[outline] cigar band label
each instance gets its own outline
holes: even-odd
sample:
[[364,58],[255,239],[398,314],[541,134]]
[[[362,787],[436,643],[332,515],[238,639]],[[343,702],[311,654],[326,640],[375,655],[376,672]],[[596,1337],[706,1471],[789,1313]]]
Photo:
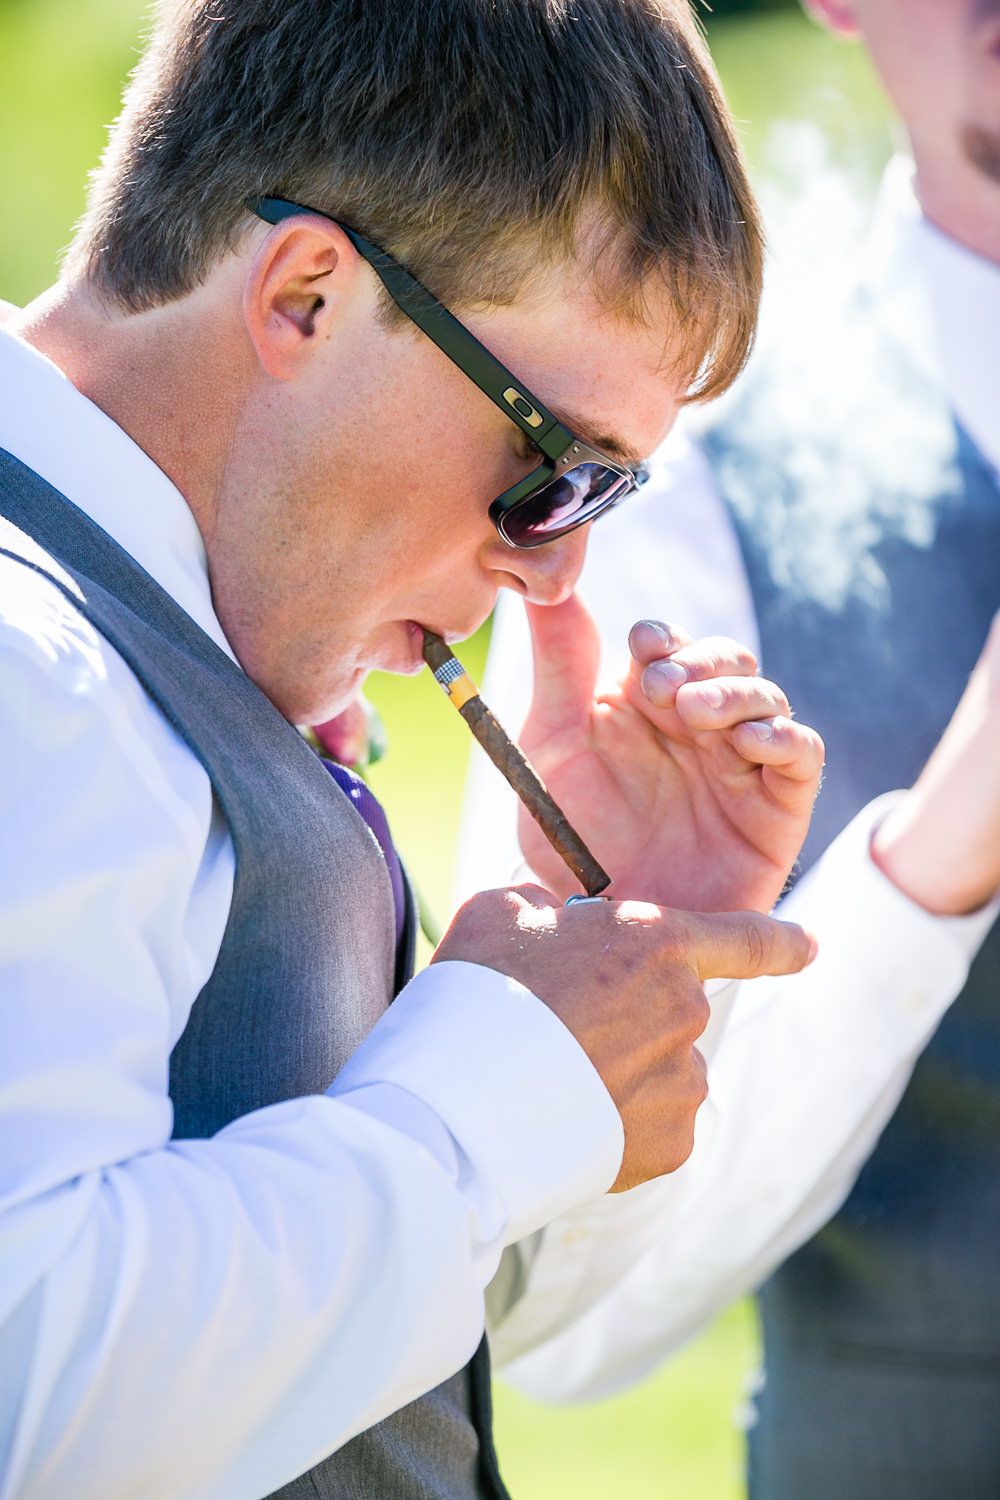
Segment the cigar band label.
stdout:
[[462,708],[469,700],[477,695],[478,690],[456,658],[452,658],[433,671],[433,675],[456,708]]

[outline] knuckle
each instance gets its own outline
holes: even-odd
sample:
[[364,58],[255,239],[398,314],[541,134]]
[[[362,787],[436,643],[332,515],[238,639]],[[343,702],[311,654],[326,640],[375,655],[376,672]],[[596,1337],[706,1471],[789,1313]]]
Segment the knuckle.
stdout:
[[527,903],[523,893],[513,888],[485,894],[493,896],[493,903],[496,907],[498,917],[504,921],[510,923],[515,922],[520,912]]
[[693,1065],[691,1086],[695,1101],[695,1110],[699,1109],[708,1097],[709,1089],[706,1064],[703,1056],[697,1048],[692,1048]]
[[771,717],[781,720],[791,717],[788,699],[780,686],[767,679],[756,677],[752,686],[758,700],[767,705]]
[[459,929],[485,921],[495,920],[504,916],[506,906],[504,893],[497,891],[487,891],[477,893],[463,902],[454,915],[451,925],[452,930]]
[[550,904],[553,900],[551,893],[539,884],[532,882],[523,882],[517,885],[501,888],[502,892],[505,896],[521,903],[537,904]]
[[757,673],[758,665],[757,657],[750,649],[739,642],[733,641],[731,645],[732,649],[732,659],[737,670],[743,675],[753,676]]
[[748,968],[753,972],[757,972],[764,966],[767,950],[767,945],[760,922],[748,916],[743,929],[743,938]]
[[684,1125],[679,1125],[671,1134],[669,1147],[665,1152],[659,1175],[666,1175],[679,1169],[690,1158],[694,1144],[694,1117],[692,1113],[686,1120]]
[[669,1012],[669,1049],[675,1051],[690,1048],[706,1028],[711,1014],[710,1007],[700,983],[695,979],[687,965],[681,962],[671,961],[666,968],[664,976],[666,999]]
[[711,637],[699,642],[703,657],[711,663],[712,671],[717,672],[722,668],[734,675],[745,676],[755,676],[757,672],[758,662],[754,653],[741,642],[733,638],[719,635]]
[[671,943],[666,949],[660,951],[655,972],[660,988],[661,995],[672,1017],[680,1016],[689,985],[692,981],[691,971],[675,945]]
[[687,672],[689,682],[699,681],[716,676],[717,665],[710,653],[703,649],[703,643],[699,642],[680,650],[676,654],[676,658],[684,667]]
[[789,737],[789,743],[802,763],[812,770],[817,772],[825,762],[825,745],[819,735],[810,728],[788,721],[787,728],[783,726],[785,732]]
[[711,1013],[709,1003],[700,987],[694,987],[687,1000],[686,1008],[685,1027],[686,1033],[690,1035],[692,1042],[702,1035],[708,1024]]

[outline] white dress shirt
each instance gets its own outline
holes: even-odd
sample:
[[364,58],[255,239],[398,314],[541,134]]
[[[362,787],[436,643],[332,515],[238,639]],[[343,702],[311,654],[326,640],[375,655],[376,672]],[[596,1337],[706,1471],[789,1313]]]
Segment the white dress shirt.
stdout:
[[[494,1357],[513,1381],[542,1400],[589,1399],[610,1393],[647,1371],[732,1300],[754,1287],[837,1210],[895,1108],[919,1053],[966,979],[968,964],[996,916],[996,904],[968,919],[935,918],[908,900],[872,865],[869,836],[885,806],[882,798],[851,824],[779,908],[818,934],[820,955],[809,971],[789,979],[757,979],[716,1003],[709,1043],[709,1102],[700,1113],[694,1155],[677,1174],[570,1214],[508,1253],[488,1297]],[[643,615],[680,621],[696,635],[723,632],[758,648],[753,603],[732,525],[704,457],[689,429],[671,437],[654,459],[650,484],[595,530],[581,586],[600,627],[609,676],[625,665],[628,626]],[[861,271],[877,286],[881,304],[923,369],[939,373],[959,418],[1000,471],[1000,361],[1000,268],[973,256],[924,221],[912,191],[910,165],[899,158],[889,165]],[[530,690],[530,649],[522,612],[505,600],[484,681],[484,696],[502,720],[520,722]],[[477,828],[476,847],[514,859],[514,808],[481,763],[471,783],[466,819]],[[469,840],[461,878],[466,888],[495,879],[500,870],[472,866]]]
[[[205,772],[116,653],[47,579],[0,552],[0,989],[4,1042],[0,1058],[0,1489],[1,1500],[259,1499],[462,1366],[482,1336],[484,1291],[504,1246],[610,1186],[622,1157],[622,1124],[602,1082],[570,1033],[536,997],[492,970],[460,962],[435,966],[414,979],[325,1095],[289,1101],[242,1117],[207,1141],[172,1141],[167,1059],[217,958],[233,892],[234,851]],[[229,649],[213,611],[201,535],[180,493],[144,453],[45,358],[0,330],[0,444],[68,496],[129,552],[224,650]]]

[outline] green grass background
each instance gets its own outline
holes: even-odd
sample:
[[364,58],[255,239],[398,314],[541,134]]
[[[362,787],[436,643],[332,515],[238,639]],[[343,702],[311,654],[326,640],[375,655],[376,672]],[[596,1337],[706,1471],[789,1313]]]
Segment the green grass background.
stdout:
[[[744,1382],[757,1357],[752,1309],[737,1306],[640,1388],[600,1405],[553,1412],[501,1387],[497,1391],[497,1433],[504,1472],[516,1500],[604,1500],[610,1493],[628,1500],[734,1500],[743,1494],[741,1441],[734,1420]],[[87,174],[102,149],[107,124],[115,115],[122,81],[134,64],[147,18],[140,0],[0,0],[0,297],[23,304],[50,283],[84,200]],[[753,167],[758,176],[783,169],[774,156],[774,121],[807,119],[817,122],[830,139],[833,160],[850,166],[864,193],[870,188],[890,146],[890,127],[883,102],[860,49],[836,44],[791,8],[710,22],[710,40]],[[406,858],[431,906],[447,915],[451,862],[468,746],[464,727],[427,676],[414,681],[377,676],[368,689],[388,728],[391,754],[372,774]],[[488,637],[484,629],[461,653],[474,676],[482,673]]]

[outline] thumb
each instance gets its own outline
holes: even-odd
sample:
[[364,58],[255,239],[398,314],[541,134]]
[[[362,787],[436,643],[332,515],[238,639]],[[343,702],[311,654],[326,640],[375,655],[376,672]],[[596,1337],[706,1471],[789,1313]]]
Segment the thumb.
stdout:
[[537,742],[588,717],[592,706],[600,660],[600,640],[596,625],[579,596],[575,593],[558,605],[525,604],[532,639],[534,692],[525,728],[525,738]]
[[750,911],[729,913],[691,913],[689,963],[701,981],[718,978],[733,979],[749,979],[764,975],[780,975],[798,972],[812,962],[817,950],[817,940],[796,924],[784,922]]

